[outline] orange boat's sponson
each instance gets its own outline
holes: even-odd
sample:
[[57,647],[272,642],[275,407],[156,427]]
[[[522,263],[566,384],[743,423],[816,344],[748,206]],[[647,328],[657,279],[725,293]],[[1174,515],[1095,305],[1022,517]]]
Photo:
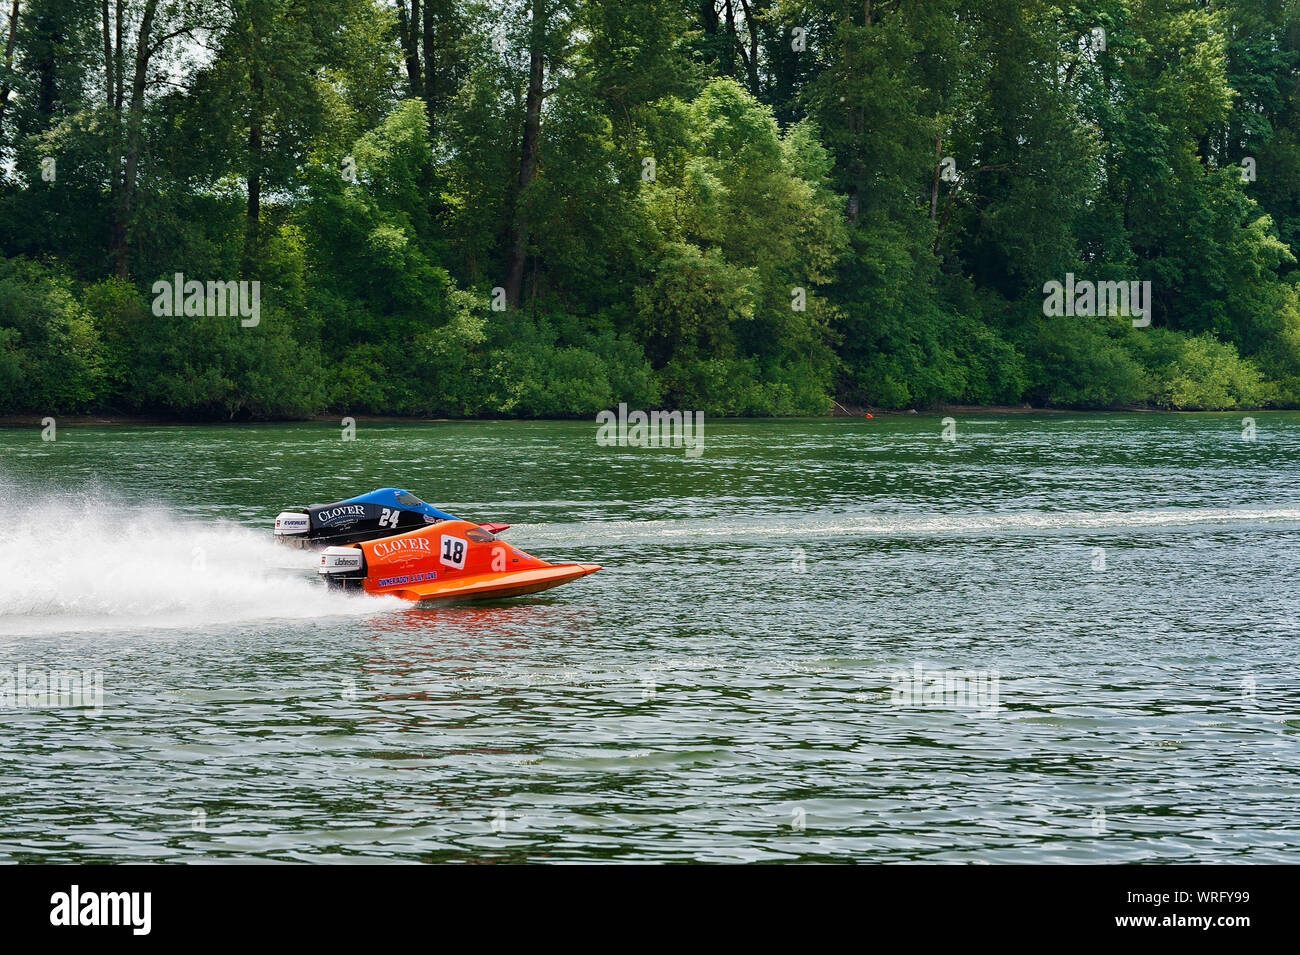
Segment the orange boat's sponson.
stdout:
[[600,564],[563,564],[540,569],[491,574],[454,580],[434,581],[391,592],[406,599],[421,601],[460,600],[514,597],[541,592],[602,569]]
[[540,592],[602,569],[597,564],[553,564],[534,557],[493,536],[477,524],[463,521],[444,521],[392,537],[354,544],[364,552],[366,574],[362,588],[370,594],[389,594],[416,601],[441,601],[502,598]]

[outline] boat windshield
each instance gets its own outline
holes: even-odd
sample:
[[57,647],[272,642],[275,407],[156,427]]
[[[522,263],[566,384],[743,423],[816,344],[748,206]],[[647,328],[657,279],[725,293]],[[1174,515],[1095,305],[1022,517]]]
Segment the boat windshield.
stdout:
[[397,500],[399,504],[409,507],[417,507],[426,506],[424,502],[412,494],[405,492],[397,494]]

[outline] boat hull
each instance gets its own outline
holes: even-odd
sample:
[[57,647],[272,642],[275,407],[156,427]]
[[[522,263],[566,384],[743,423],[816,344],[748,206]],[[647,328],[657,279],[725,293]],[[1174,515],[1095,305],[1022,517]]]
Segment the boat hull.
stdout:
[[542,592],[601,570],[600,564],[573,563],[555,564],[529,555],[492,534],[482,525],[452,519],[383,539],[330,547],[322,552],[319,571],[330,587],[396,597],[418,603],[435,603],[501,599]]
[[423,603],[433,603],[504,599],[543,592],[600,570],[602,565],[590,564],[557,565],[544,569],[468,578],[461,580],[437,581],[388,592],[405,599]]

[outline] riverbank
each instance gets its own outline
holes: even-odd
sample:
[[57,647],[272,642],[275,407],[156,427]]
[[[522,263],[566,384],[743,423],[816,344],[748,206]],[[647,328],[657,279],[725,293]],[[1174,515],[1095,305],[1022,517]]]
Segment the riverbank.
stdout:
[[[1047,407],[1037,407],[1027,404],[1017,405],[941,405],[920,409],[877,409],[863,406],[845,405],[836,402],[830,417],[877,417],[925,414],[930,415],[965,414],[1017,414],[1040,413],[1052,414],[1077,412],[1084,409],[1074,409]],[[1153,411],[1159,409],[1126,408],[1113,411]]]
[[[825,418],[895,417],[916,415],[1029,414],[1114,414],[1118,413],[1173,414],[1205,413],[1138,407],[1114,409],[1087,409],[1016,405],[942,405],[919,409],[876,409],[862,406],[837,404]],[[57,427],[98,426],[138,427],[318,423],[338,424],[343,418],[338,415],[316,415],[306,418],[282,418],[259,421],[238,420],[234,421],[201,420],[145,415],[115,414],[54,415]],[[450,423],[561,420],[584,420],[580,419],[517,418],[438,418],[356,414],[347,416],[357,423]],[[43,427],[48,415],[26,414],[0,415],[0,428]],[[1280,409],[1238,408],[1222,410],[1216,413],[1238,412],[1249,413]],[[784,420],[777,417],[769,419],[749,419],[725,417],[721,420]]]

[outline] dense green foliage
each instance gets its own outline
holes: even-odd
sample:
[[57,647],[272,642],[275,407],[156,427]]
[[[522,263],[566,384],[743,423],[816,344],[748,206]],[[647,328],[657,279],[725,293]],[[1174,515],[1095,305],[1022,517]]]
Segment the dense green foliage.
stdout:
[[[0,412],[144,412],[210,418],[351,414],[585,416],[620,403],[741,415],[823,414],[833,401],[894,409],[950,403],[1209,409],[1300,405],[1300,85],[1300,0],[259,0],[0,0]],[[1070,275],[1087,282],[1150,282],[1149,324],[1127,314],[1045,315],[1045,287]],[[257,323],[202,307],[158,315],[156,283],[178,274],[200,282],[260,282]]]

